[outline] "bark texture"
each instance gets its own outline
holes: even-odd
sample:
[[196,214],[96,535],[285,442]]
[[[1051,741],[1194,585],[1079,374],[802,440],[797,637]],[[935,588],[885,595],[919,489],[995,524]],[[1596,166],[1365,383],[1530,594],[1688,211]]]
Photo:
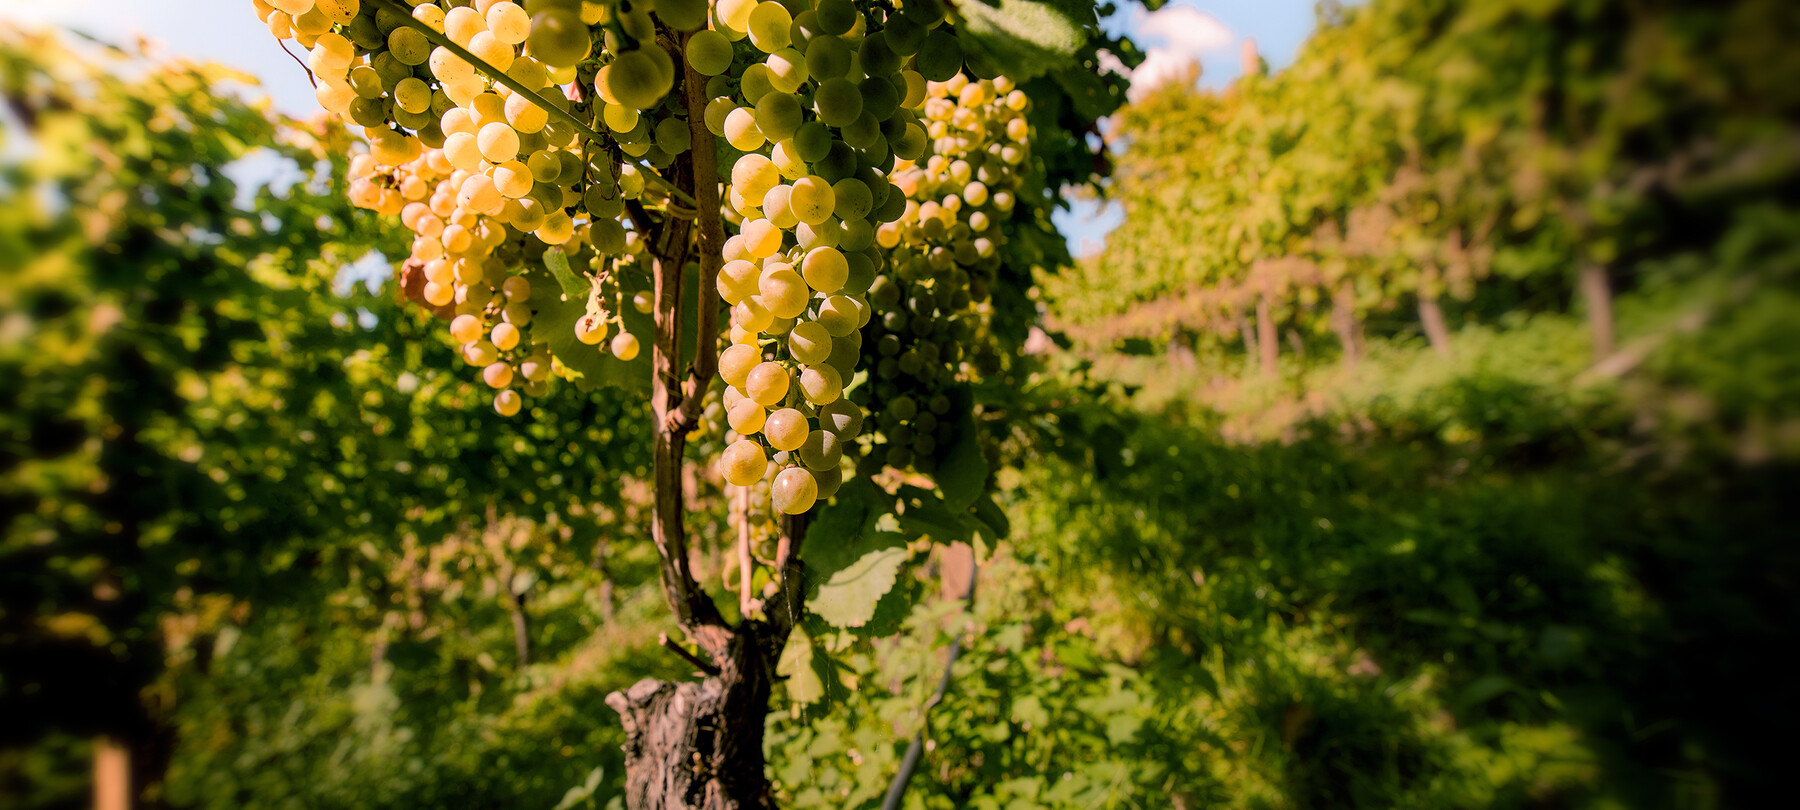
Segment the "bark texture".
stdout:
[[1432,349],[1441,356],[1446,357],[1450,356],[1449,333],[1442,308],[1436,298],[1421,295],[1417,304],[1422,325]]

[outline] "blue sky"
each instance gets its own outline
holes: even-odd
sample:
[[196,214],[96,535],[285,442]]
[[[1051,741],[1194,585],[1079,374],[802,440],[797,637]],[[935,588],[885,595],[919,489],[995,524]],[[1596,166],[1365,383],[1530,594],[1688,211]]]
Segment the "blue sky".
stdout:
[[[68,25],[107,40],[128,44],[141,34],[156,42],[155,55],[221,62],[254,76],[279,108],[293,115],[310,116],[317,108],[304,69],[279,47],[256,17],[249,0],[0,0],[0,24],[27,23]],[[1131,2],[1108,23],[1113,30],[1130,34],[1151,55],[1137,77],[1147,84],[1175,73],[1190,59],[1203,64],[1202,85],[1219,87],[1238,77],[1238,48],[1243,37],[1255,37],[1261,54],[1276,71],[1289,64],[1314,25],[1314,0],[1176,0],[1154,14]],[[1117,214],[1080,201],[1073,212],[1058,217],[1058,224],[1078,254],[1095,251],[1106,233],[1117,224]]]

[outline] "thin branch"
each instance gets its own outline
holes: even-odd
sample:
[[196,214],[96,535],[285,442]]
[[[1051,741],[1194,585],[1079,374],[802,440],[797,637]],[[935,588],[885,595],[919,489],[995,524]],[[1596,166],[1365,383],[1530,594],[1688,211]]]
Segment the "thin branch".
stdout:
[[316,90],[318,85],[315,75],[308,65],[291,51],[288,48],[285,40],[278,40],[277,41],[278,46],[298,64],[303,68],[307,75],[311,86]]
[[[568,111],[551,103],[543,96],[476,56],[441,33],[413,17],[411,9],[397,0],[373,0],[376,4],[384,6],[398,17],[398,22],[421,32],[428,41],[449,51],[509,89],[530,99],[551,116],[571,125],[579,134],[596,143],[604,142],[604,138],[591,127]],[[694,200],[644,162],[633,160],[647,177],[687,204],[692,205]],[[677,53],[676,58],[681,59],[681,54]]]
[[[922,718],[921,728],[910,743],[897,772],[884,798],[881,810],[898,810],[908,785],[923,755],[927,716]],[[928,715],[929,711],[941,703],[945,697],[952,680],[953,669],[962,651],[961,639],[959,635],[952,643],[941,679],[935,692],[922,707],[922,715]],[[978,576],[979,563],[971,553],[970,579],[962,599],[972,604]]]
[[717,676],[721,670],[716,666],[703,660],[680,644],[672,640],[665,632],[659,635],[659,643],[693,665],[707,676]]

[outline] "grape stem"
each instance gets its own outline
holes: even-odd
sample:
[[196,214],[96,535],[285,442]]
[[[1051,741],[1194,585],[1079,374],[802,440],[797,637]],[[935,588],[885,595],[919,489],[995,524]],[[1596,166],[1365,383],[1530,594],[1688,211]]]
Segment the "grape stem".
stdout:
[[[530,99],[550,115],[574,127],[577,132],[595,143],[604,143],[604,138],[592,128],[568,111],[551,103],[543,96],[470,52],[440,32],[412,16],[411,10],[397,0],[373,0],[376,4],[384,6],[397,15],[401,24],[419,31],[429,41],[448,50],[509,89]],[[668,193],[689,205],[693,205],[694,199],[645,163],[632,159],[644,174],[666,189]]]

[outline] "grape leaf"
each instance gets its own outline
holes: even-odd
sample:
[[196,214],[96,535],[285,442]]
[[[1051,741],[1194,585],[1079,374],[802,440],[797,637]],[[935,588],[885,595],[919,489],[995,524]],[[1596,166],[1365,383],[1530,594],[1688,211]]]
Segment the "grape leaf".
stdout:
[[935,477],[945,505],[951,512],[960,512],[969,508],[984,492],[989,469],[980,447],[979,431],[971,416],[969,407],[961,407],[953,441],[940,461]]
[[846,692],[838,681],[837,666],[821,646],[814,643],[813,638],[803,626],[795,630],[781,654],[776,673],[787,677],[786,686],[790,699],[799,704],[815,704],[827,702],[832,694]]
[[543,253],[544,263],[557,282],[565,296],[572,300],[585,298],[590,288],[589,282],[579,277],[573,272],[567,256],[560,247],[551,247]]
[[958,30],[964,43],[989,60],[1002,73],[1019,81],[1025,81],[1051,70],[1074,55],[1087,40],[1090,30],[1097,22],[1093,5],[1072,0],[968,0],[957,7],[962,20]]
[[877,605],[895,587],[902,566],[910,556],[910,551],[903,546],[892,546],[869,552],[818,586],[817,594],[808,599],[808,609],[835,628],[855,628],[865,626],[875,617]]

